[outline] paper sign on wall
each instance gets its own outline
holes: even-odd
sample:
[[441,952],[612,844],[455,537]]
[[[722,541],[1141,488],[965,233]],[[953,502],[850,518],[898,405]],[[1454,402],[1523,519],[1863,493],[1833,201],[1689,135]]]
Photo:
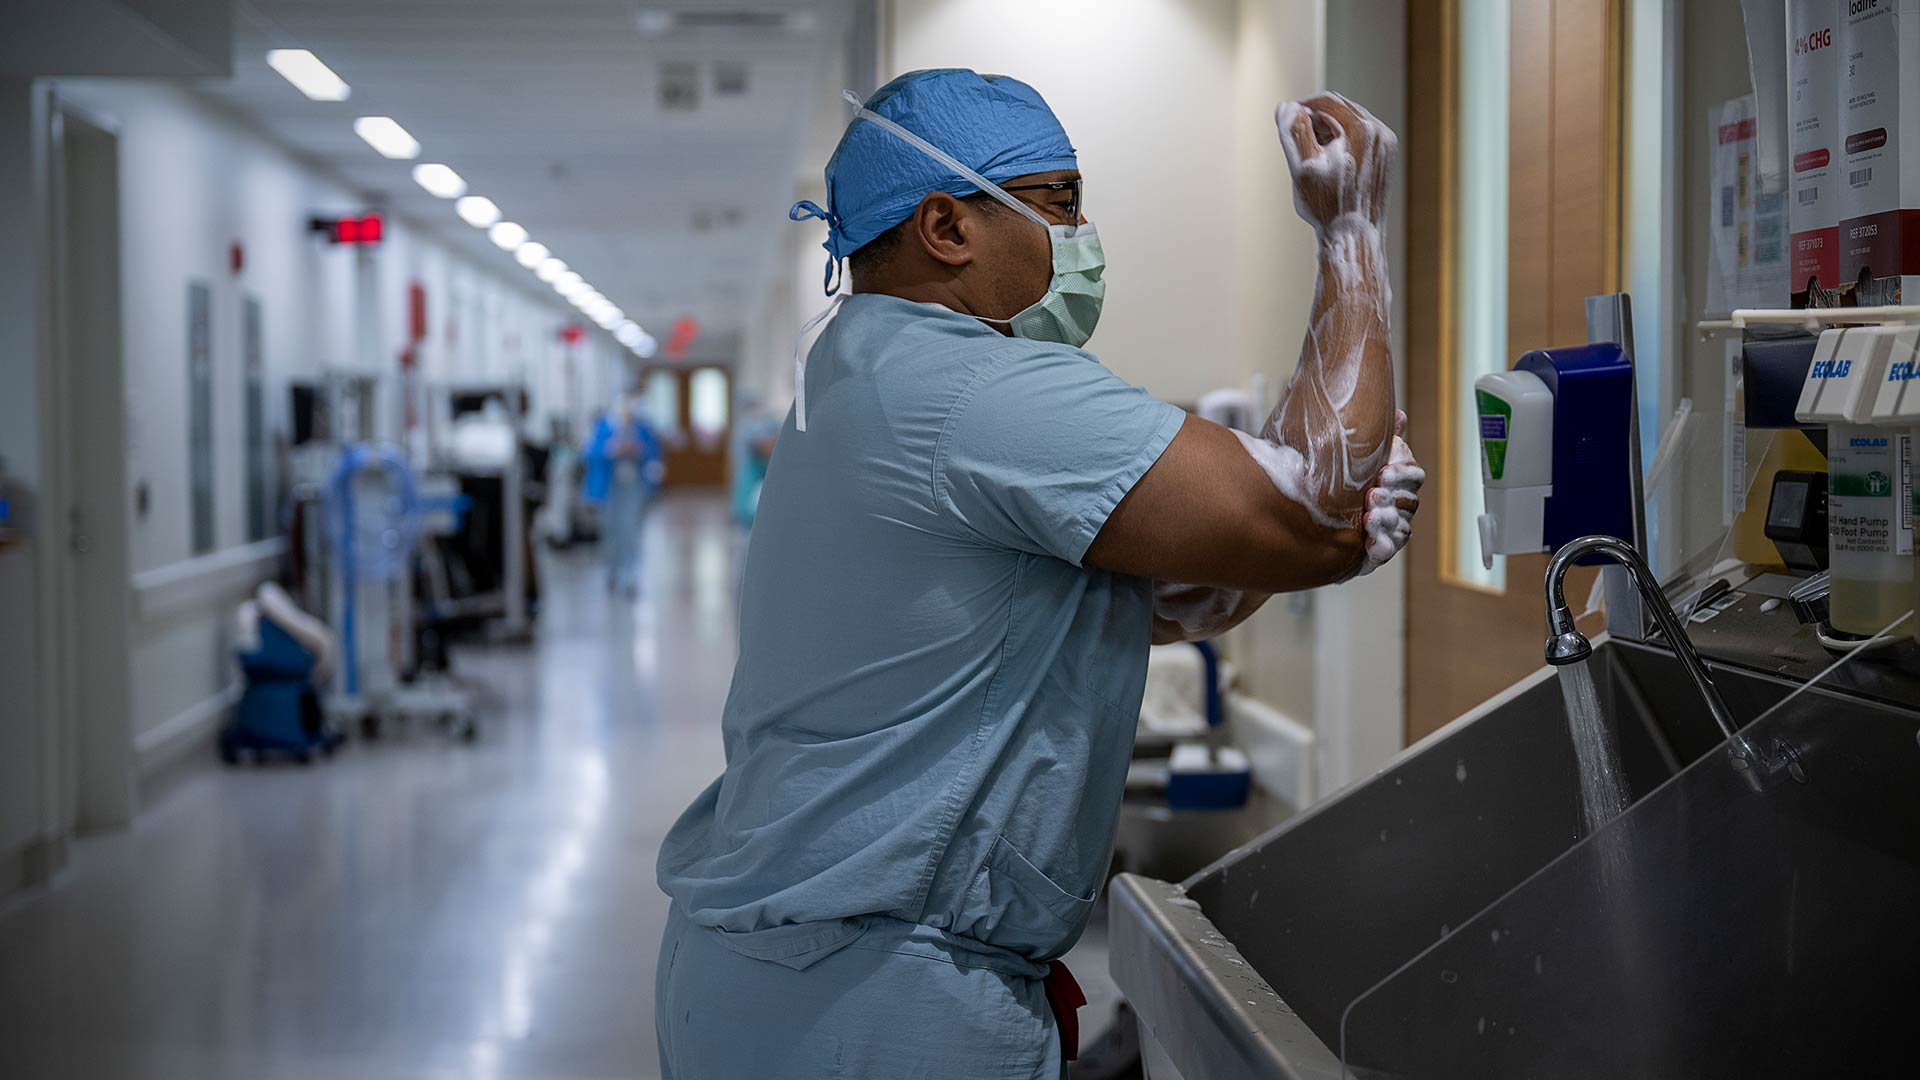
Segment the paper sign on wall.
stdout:
[[1742,308],[1783,308],[1789,305],[1788,228],[1785,193],[1764,193],[1761,186],[1754,98],[1748,95],[1725,102],[1710,111],[1708,132],[1713,141],[1711,156],[1712,214],[1707,306],[1715,315]]

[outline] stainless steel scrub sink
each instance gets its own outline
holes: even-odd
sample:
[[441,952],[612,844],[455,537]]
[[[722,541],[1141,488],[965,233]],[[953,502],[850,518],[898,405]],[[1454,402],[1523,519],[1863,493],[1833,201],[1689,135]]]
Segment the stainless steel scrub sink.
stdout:
[[[1856,1048],[1872,1044],[1869,1022],[1920,998],[1920,713],[1810,692],[1746,731],[1767,750],[1790,744],[1805,778],[1755,775],[1715,749],[1722,738],[1677,661],[1661,649],[1603,639],[1591,662],[1637,804],[1583,843],[1574,755],[1556,679],[1546,668],[1404,753],[1378,775],[1279,827],[1180,884],[1122,874],[1110,887],[1112,972],[1140,1017],[1155,1077],[1341,1077],[1343,1038],[1359,1075],[1456,1076],[1766,1075],[1769,1067],[1812,1069],[1808,1055],[1843,1031]],[[1746,725],[1788,696],[1794,683],[1715,664],[1711,673],[1738,725]],[[1736,1038],[1750,1040],[1737,1070],[1693,1056]],[[1824,1033],[1792,1020],[1820,1020]]]

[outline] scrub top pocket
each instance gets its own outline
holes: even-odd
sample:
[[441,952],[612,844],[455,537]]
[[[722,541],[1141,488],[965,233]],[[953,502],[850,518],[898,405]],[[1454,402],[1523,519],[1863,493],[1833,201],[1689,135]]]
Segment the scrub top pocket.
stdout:
[[996,839],[963,908],[977,917],[966,932],[977,939],[1038,960],[1055,957],[1065,952],[1084,928],[1096,898],[1092,895],[1083,898],[1065,890],[1031,862],[1002,835]]

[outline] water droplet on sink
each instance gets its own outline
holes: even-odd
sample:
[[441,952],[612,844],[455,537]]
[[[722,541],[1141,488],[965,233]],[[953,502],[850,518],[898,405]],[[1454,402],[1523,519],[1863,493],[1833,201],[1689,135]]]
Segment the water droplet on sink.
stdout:
[[1439,931],[1442,938],[1446,937],[1450,932],[1450,924],[1443,924]]
[[1501,937],[1501,931],[1497,929],[1492,929],[1490,933],[1491,941],[1496,944],[1498,943]]
[[1464,759],[1462,759],[1457,762],[1455,773],[1456,781],[1464,783],[1467,777],[1467,771]]
[[1543,965],[1541,956],[1536,954],[1534,961],[1534,968],[1536,976],[1543,974]]
[[1379,838],[1381,842],[1385,842],[1388,837],[1388,832],[1386,829],[1382,829],[1379,834]]
[[1457,973],[1449,969],[1443,969],[1440,973],[1440,977],[1442,981],[1448,984],[1453,984],[1457,983],[1459,977]]
[[1486,1027],[1486,1019],[1484,1016],[1479,1018],[1477,1025],[1477,1033],[1483,1035],[1484,1035]]

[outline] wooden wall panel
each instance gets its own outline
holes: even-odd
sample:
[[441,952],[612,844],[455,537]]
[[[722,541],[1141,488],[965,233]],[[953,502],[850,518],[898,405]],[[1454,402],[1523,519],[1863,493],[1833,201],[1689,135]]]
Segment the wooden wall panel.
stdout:
[[[1618,288],[1622,10],[1618,0],[1516,0],[1510,23],[1508,364],[1526,349],[1585,341],[1584,297]],[[1406,180],[1408,187],[1408,406],[1415,455],[1430,465],[1433,486],[1426,501],[1448,512],[1479,512],[1480,491],[1447,491],[1442,449],[1449,439],[1451,395],[1471,392],[1455,375],[1453,299],[1457,7],[1453,0],[1409,5],[1409,39],[1437,45],[1410,53]],[[1506,592],[1497,594],[1457,584],[1442,573],[1443,544],[1431,541],[1444,527],[1426,525],[1408,551],[1407,738],[1411,743],[1539,667],[1544,644],[1543,555],[1508,558]],[[1592,571],[1570,580],[1569,596],[1584,599]]]

